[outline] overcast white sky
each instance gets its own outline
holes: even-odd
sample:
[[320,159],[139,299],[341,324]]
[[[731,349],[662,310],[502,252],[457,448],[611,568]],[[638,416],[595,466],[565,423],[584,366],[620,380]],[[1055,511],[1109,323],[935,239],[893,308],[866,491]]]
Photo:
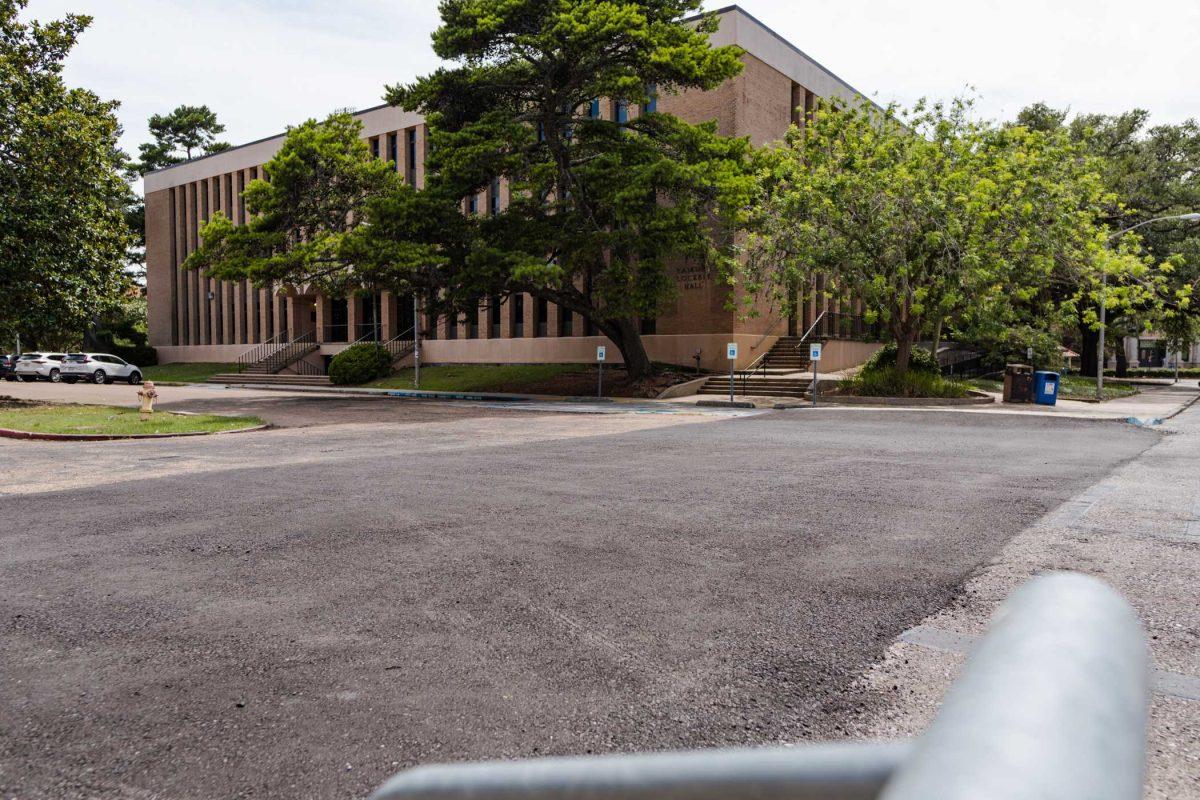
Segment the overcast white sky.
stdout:
[[[987,117],[1006,117],[1037,100],[1081,111],[1115,112],[1134,107],[1148,108],[1156,121],[1173,122],[1200,115],[1200,3],[1195,0],[1144,0],[1140,3],[1088,0],[742,0],[741,6],[859,90],[880,100],[909,103],[922,96],[947,97],[974,86]],[[385,83],[406,82],[437,66],[428,39],[437,22],[435,0],[255,0],[31,0],[24,17],[49,19],[73,10],[96,18],[68,63],[68,81],[121,101],[126,148],[132,153],[146,137],[146,118],[184,103],[210,105],[228,127],[224,138],[236,144],[278,133],[288,124],[344,107],[361,108],[379,104]],[[708,9],[728,4],[709,2]]]

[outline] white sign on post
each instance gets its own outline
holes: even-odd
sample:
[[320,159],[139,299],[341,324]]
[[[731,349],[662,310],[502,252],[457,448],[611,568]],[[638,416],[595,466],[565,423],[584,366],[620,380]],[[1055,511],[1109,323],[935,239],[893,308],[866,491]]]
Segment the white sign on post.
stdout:
[[600,345],[602,346],[597,346],[596,359],[599,362],[604,362],[606,359],[606,346]]
[[822,352],[822,343],[811,343],[809,356],[811,361],[820,361]]
[[732,360],[736,360],[738,357],[738,345],[735,341],[734,343],[727,343],[727,359]]

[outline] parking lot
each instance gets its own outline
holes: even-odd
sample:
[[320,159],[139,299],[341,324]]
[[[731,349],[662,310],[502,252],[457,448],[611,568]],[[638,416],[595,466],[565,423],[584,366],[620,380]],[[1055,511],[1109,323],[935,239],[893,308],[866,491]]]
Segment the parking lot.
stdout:
[[[180,403],[259,414],[284,429],[211,438],[81,444],[0,441],[0,598],[6,628],[0,651],[0,791],[7,797],[360,797],[400,767],[431,761],[837,738],[869,699],[854,684],[902,631],[954,600],[964,581],[1038,517],[1158,441],[1156,432],[1108,422],[976,414],[803,410],[735,417],[706,414],[573,414],[406,401],[319,400],[282,394],[233,392]],[[83,391],[119,391],[123,387],[71,387]]]

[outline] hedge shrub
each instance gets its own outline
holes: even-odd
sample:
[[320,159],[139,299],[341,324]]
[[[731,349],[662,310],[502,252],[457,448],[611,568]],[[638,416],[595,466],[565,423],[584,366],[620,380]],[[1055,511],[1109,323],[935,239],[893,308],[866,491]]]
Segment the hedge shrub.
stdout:
[[[1176,374],[1174,368],[1129,368],[1127,371],[1127,377],[1156,378],[1174,378]],[[1189,368],[1181,368],[1178,375],[1182,378],[1200,378],[1200,368],[1191,367]],[[1109,369],[1105,369],[1105,376],[1115,376],[1115,370]]]
[[858,396],[917,398],[922,397],[945,398],[959,398],[968,396],[970,387],[963,382],[945,378],[934,372],[909,370],[901,374],[893,367],[882,367],[870,371],[863,369],[857,376],[841,381],[840,388],[844,394]]
[[391,371],[392,359],[387,349],[377,343],[362,343],[350,346],[333,357],[329,369],[329,377],[331,382],[336,385],[359,384],[368,382],[388,375]]
[[[869,358],[862,368],[863,373],[892,369],[896,366],[897,352],[897,344],[892,342],[885,345]],[[930,351],[917,345],[911,349],[909,363],[909,370],[917,373],[940,374],[940,370],[936,359]]]

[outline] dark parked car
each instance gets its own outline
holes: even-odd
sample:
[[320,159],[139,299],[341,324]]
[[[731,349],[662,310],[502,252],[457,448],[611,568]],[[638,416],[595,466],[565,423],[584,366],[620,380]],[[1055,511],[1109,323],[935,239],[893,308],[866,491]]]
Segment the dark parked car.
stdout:
[[13,373],[13,369],[17,356],[14,354],[0,354],[0,379],[11,381],[16,381],[17,379]]

